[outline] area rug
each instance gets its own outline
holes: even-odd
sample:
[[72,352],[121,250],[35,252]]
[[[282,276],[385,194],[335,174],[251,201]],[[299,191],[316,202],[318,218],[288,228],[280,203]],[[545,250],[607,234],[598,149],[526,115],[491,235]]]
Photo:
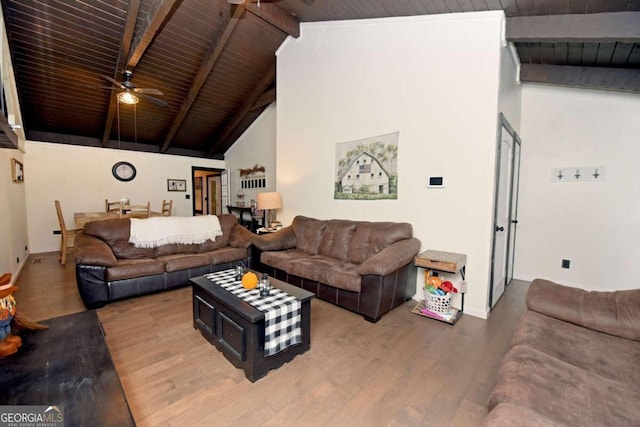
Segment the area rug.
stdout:
[[5,405],[42,405],[62,407],[65,426],[136,426],[131,413],[107,345],[104,338],[104,333],[96,312],[93,310],[61,317],[42,322],[50,327],[46,330],[20,332],[24,344],[17,353],[0,360],[1,369],[0,382],[0,404]]

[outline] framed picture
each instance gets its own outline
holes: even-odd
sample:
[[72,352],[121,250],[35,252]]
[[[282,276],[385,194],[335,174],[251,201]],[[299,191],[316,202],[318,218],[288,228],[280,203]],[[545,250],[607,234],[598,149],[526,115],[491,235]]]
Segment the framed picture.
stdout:
[[176,179],[168,179],[167,182],[168,186],[167,190],[170,191],[186,191],[186,180]]
[[14,158],[11,159],[12,163],[11,166],[12,174],[12,178],[13,182],[21,183],[24,182],[24,173],[23,164],[19,161]]

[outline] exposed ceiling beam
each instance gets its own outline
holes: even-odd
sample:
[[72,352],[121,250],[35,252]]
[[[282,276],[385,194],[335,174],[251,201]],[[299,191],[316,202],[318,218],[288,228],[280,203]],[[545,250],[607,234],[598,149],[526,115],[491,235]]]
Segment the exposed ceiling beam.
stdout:
[[569,14],[563,15],[533,16],[512,17],[506,19],[506,37],[509,42],[618,42],[633,43],[640,42],[640,12],[616,12],[612,13],[580,14],[576,15]]
[[520,81],[525,82],[542,83],[586,88],[610,90],[630,92],[640,92],[640,69],[632,69],[591,67],[566,66],[531,64],[522,64],[520,72]]
[[241,16],[244,11],[244,5],[239,5],[233,10],[233,14],[224,25],[224,29],[210,45],[207,53],[202,61],[199,69],[193,81],[189,91],[172,123],[161,147],[162,152],[166,151],[199,94],[200,90],[206,81],[218,60]]
[[[130,0],[127,12],[127,16],[126,20],[117,64],[113,78],[118,81],[122,70],[124,67],[129,55],[138,14],[140,7],[140,0]],[[116,110],[117,95],[116,91],[111,91],[110,101],[103,133],[102,142],[102,146],[106,147],[109,141],[113,122]]]
[[147,15],[146,25],[138,34],[135,41],[133,49],[127,61],[127,68],[131,69],[135,68],[142,56],[157,34],[164,25],[171,15],[174,5],[177,7],[183,0],[154,0]]
[[274,89],[270,89],[262,94],[259,98],[254,104],[251,108],[251,111],[259,109],[265,107],[270,104],[276,100],[276,90]]
[[281,8],[271,3],[264,2],[259,5],[252,3],[248,3],[246,6],[247,10],[288,34],[296,38],[298,38],[300,34],[300,23],[298,19]]
[[216,149],[224,144],[227,138],[231,135],[234,130],[253,109],[256,102],[273,83],[276,69],[274,64],[265,75],[249,96],[241,108],[227,124],[215,140],[208,152],[208,156],[213,155]]

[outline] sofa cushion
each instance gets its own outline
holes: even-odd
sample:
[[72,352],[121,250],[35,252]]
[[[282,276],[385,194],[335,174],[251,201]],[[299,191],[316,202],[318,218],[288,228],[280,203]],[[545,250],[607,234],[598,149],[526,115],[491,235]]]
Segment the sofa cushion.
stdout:
[[314,256],[303,257],[291,260],[286,268],[287,273],[302,277],[314,281],[325,282],[326,278],[326,272],[335,266],[341,263],[342,261],[320,255],[312,255]]
[[117,259],[145,259],[154,258],[156,253],[154,248],[137,248],[131,243],[121,241],[119,242],[113,242],[109,244],[113,253]]
[[349,245],[356,228],[356,223],[352,221],[342,220],[329,220],[326,223],[318,250],[318,254],[344,261],[348,261],[348,255]]
[[390,245],[400,240],[412,238],[412,228],[411,224],[405,223],[383,222],[358,222],[354,233],[349,245],[348,252],[348,260],[356,264],[360,264]]
[[229,246],[222,248],[202,254],[209,256],[210,262],[211,264],[215,265],[233,262],[243,260],[248,257],[248,249],[244,248],[234,248]]
[[527,408],[521,407],[506,403],[500,403],[485,417],[479,427],[511,427],[515,426],[522,427],[553,427],[558,425],[554,422],[543,417],[539,414]]
[[166,244],[159,246],[155,248],[155,256],[158,257],[177,254],[194,254],[198,252],[200,248],[200,244]]
[[210,239],[199,245],[198,252],[202,253],[207,252],[227,246],[229,243],[229,237],[233,228],[237,223],[237,217],[231,214],[222,214],[217,216],[223,233],[223,235],[217,237],[214,241]]
[[608,379],[630,384],[640,384],[640,370],[637,364],[629,363],[630,360],[640,361],[640,342],[616,337],[566,322],[528,310],[522,316],[512,336],[511,346],[523,344],[534,348],[555,358]]
[[119,218],[115,219],[112,219],[100,221],[93,221],[84,225],[84,233],[101,239],[111,246],[113,243],[128,242],[130,235],[130,222],[129,218]]
[[105,273],[105,280],[109,282],[152,275],[161,274],[165,272],[165,266],[163,262],[152,259],[132,259],[128,260],[119,260],[116,266],[112,267],[106,268]]
[[288,272],[290,261],[304,258],[312,256],[299,249],[288,249],[290,250],[267,252],[263,252],[260,257],[260,261],[264,264],[284,271]]
[[637,387],[610,380],[562,361],[528,346],[517,345],[509,350],[502,362],[498,374],[498,378],[489,403],[490,410],[500,403],[508,403],[527,408],[561,425],[584,426],[624,426],[636,424],[640,417],[640,391]]
[[162,257],[158,257],[157,260],[164,263],[166,272],[170,272],[205,266],[209,265],[210,261],[210,257],[205,254],[176,254],[174,255],[167,255]]
[[562,320],[602,332],[634,340],[640,341],[640,289],[604,292],[590,291],[561,285],[542,279],[536,279],[531,283],[526,300],[527,307],[531,310]]
[[301,216],[296,216],[293,221],[292,225],[293,231],[296,237],[296,248],[309,254],[314,255],[318,254],[319,247],[322,240],[323,234],[327,221],[319,220]]
[[361,292],[362,277],[358,271],[358,265],[348,262],[344,262],[337,265],[325,272],[325,278],[323,282],[334,287],[354,292]]

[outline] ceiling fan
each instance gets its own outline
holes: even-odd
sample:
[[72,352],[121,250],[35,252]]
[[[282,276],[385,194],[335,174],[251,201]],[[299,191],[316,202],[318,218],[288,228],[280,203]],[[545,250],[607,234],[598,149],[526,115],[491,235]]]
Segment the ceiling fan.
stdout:
[[130,104],[134,104],[138,102],[138,98],[142,98],[162,107],[166,107],[167,103],[164,101],[148,95],[157,95],[162,96],[163,94],[160,90],[152,88],[140,88],[130,81],[133,75],[132,71],[126,70],[124,73],[124,81],[120,82],[106,75],[101,75],[101,77],[113,84],[116,87],[109,87],[109,89],[121,91],[117,95],[118,100],[123,103]]

